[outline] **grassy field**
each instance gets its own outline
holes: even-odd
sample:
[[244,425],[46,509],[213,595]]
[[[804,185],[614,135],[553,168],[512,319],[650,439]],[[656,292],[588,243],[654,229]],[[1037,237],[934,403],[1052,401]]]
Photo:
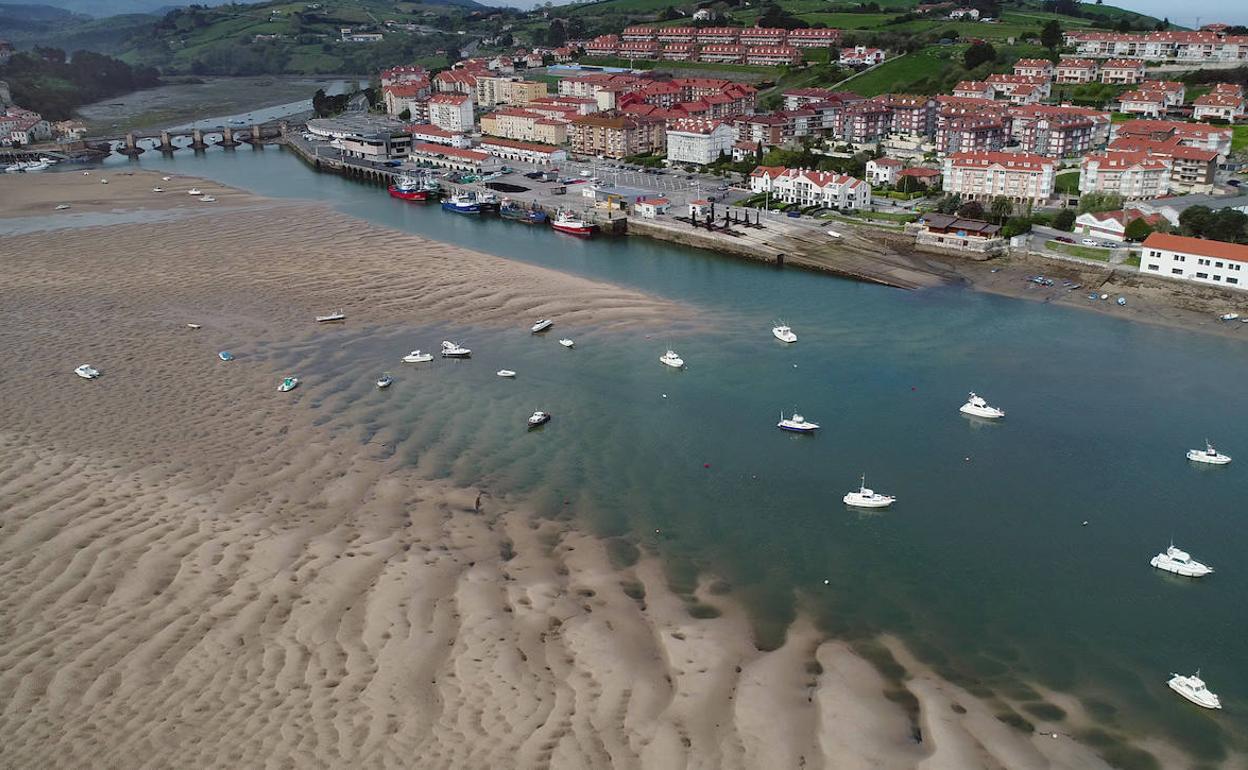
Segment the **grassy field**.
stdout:
[[1080,171],[1076,170],[1075,171],[1057,175],[1054,184],[1055,190],[1060,193],[1071,194],[1079,194]]
[[948,67],[951,62],[962,55],[964,46],[932,46],[888,61],[871,70],[842,82],[841,87],[867,97],[889,92],[904,92],[911,85],[927,78],[935,71]]
[[1045,245],[1048,250],[1054,251],[1072,256],[1104,262],[1108,262],[1110,254],[1110,250],[1062,243],[1054,240],[1048,240]]
[[1248,125],[1237,125],[1232,127],[1232,152],[1236,154],[1248,151]]

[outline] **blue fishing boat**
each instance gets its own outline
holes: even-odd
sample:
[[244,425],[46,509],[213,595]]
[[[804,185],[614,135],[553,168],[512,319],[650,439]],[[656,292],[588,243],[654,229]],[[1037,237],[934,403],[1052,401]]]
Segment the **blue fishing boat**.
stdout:
[[479,214],[481,211],[481,206],[475,193],[470,192],[466,193],[456,193],[442,201],[441,205],[444,210],[461,214]]
[[526,224],[546,224],[548,217],[541,209],[524,206],[508,199],[503,199],[500,209],[500,216],[505,219],[516,221]]

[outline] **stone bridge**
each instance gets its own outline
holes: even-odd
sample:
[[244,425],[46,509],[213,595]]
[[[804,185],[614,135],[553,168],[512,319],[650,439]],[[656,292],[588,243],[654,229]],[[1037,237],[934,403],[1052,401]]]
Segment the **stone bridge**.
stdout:
[[110,144],[118,154],[134,156],[147,151],[139,142],[150,140],[153,148],[162,152],[172,152],[182,147],[174,142],[175,138],[191,138],[190,149],[201,150],[213,145],[235,147],[243,143],[258,145],[268,140],[284,137],[288,126],[286,121],[274,121],[245,127],[228,125],[214,127],[167,130],[132,131],[122,135],[101,137],[89,141]]

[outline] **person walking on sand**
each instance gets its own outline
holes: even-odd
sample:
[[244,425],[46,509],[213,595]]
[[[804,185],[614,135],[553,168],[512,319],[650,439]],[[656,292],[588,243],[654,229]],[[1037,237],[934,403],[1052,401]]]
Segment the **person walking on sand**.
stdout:
[[481,509],[481,494],[479,493],[476,498],[474,507],[475,511],[479,513]]

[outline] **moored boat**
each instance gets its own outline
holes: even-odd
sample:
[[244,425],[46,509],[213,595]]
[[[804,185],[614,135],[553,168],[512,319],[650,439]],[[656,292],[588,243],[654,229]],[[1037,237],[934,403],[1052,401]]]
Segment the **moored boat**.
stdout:
[[229,351],[221,351],[217,354],[219,359],[224,362],[228,362],[234,360],[235,356]]
[[437,195],[437,188],[436,183],[431,184],[429,179],[408,175],[402,175],[397,178],[394,183],[388,186],[388,192],[391,197],[409,201],[428,201]]
[[862,475],[859,490],[849,492],[843,497],[843,501],[847,506],[862,508],[883,508],[891,506],[896,500],[895,496],[885,495],[865,487],[865,474]]
[[496,373],[498,377],[509,378],[515,378],[516,372],[512,370],[505,369],[501,369]]
[[443,341],[441,344],[441,356],[451,358],[465,358],[470,357],[471,353],[470,349],[461,346],[456,343],[449,341]]
[[417,349],[404,356],[401,360],[405,363],[419,363],[428,362],[433,360],[433,355],[429,353],[425,353],[418,349]]
[[1178,548],[1171,542],[1168,548],[1151,559],[1150,565],[1158,569],[1186,577],[1198,578],[1203,577],[1213,572],[1212,568],[1198,561],[1193,560],[1188,553]]
[[1172,673],[1172,677],[1167,683],[1170,688],[1188,700],[1204,708],[1211,709],[1222,709],[1219,697],[1207,689],[1205,682],[1201,679],[1199,669],[1195,674],[1190,676],[1184,676]]
[[793,343],[797,341],[797,336],[788,325],[781,323],[772,328],[773,335],[779,340],[786,343]]
[[298,387],[300,381],[297,377],[289,376],[284,378],[277,388],[278,392],[288,392]]
[[548,216],[539,208],[525,206],[505,198],[500,205],[499,211],[501,218],[528,224],[543,224],[548,221]]
[[681,369],[685,366],[685,362],[683,360],[674,350],[669,349],[658,359],[665,365],[674,368]]
[[482,208],[475,193],[468,192],[466,193],[455,193],[443,200],[441,205],[443,210],[461,214],[479,214]]
[[531,326],[531,333],[539,333],[548,329],[553,325],[553,319],[540,319]]
[[593,224],[586,222],[573,212],[561,210],[551,222],[552,228],[560,232],[583,237],[588,237],[593,235],[595,228]]
[[315,317],[316,322],[321,323],[336,322],[345,320],[345,311],[339,310],[332,313]]
[[567,338],[563,338],[559,340],[559,344],[567,348],[572,348],[576,345],[573,339]]
[[94,379],[100,377],[100,372],[89,364],[82,364],[75,368],[74,373],[80,377],[86,379]]
[[781,411],[779,423],[778,421],[777,427],[786,431],[802,433],[812,433],[820,427],[818,424],[808,421],[801,415],[795,412],[787,419]]
[[1205,450],[1189,449],[1186,454],[1187,459],[1190,461],[1214,465],[1222,465],[1229,464],[1233,459],[1229,456],[1218,452],[1211,443],[1207,439]]
[[998,408],[988,405],[984,399],[973,392],[971,392],[966,403],[961,407],[959,411],[964,414],[985,419],[998,419],[1005,417],[1005,412]]
[[377,389],[385,389],[391,386],[394,381],[389,373],[384,373],[376,382]]
[[528,419],[527,422],[529,428],[534,428],[544,424],[551,419],[551,414],[539,410],[534,412]]

